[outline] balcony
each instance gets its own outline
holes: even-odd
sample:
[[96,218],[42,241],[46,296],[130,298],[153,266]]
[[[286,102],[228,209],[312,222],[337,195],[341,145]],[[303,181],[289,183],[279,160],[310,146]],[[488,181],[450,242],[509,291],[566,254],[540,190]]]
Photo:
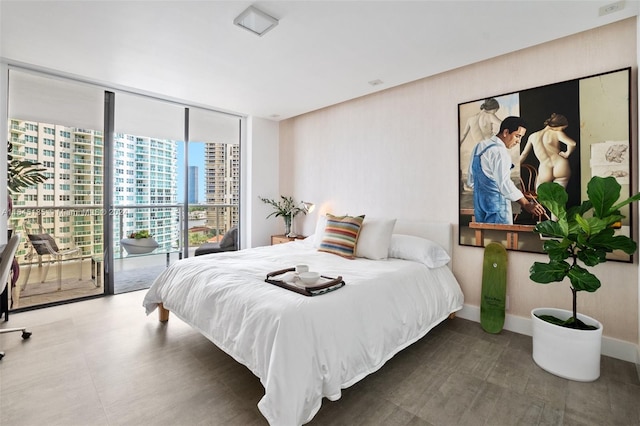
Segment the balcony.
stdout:
[[[15,207],[10,222],[11,228],[24,234],[16,257],[20,268],[18,281],[12,291],[13,309],[18,309],[67,301],[104,293],[102,272],[104,268],[103,251],[103,222],[105,210],[99,205],[93,204],[80,207]],[[108,212],[114,217],[113,227],[114,231],[112,252],[114,256],[112,267],[115,294],[149,287],[157,275],[170,263],[179,259],[183,250],[183,206],[178,204],[161,205],[128,205],[116,206]],[[214,240],[231,228],[231,221],[237,206],[217,205],[205,207],[197,218],[189,219],[189,252],[191,257],[197,247],[205,242]],[[49,258],[45,256],[39,257],[33,254],[33,249],[26,237],[26,228],[33,229],[39,228],[51,234],[61,248],[79,247],[82,251],[81,260],[70,259],[61,263],[61,290],[58,289],[57,267],[54,263],[45,274]],[[149,255],[129,255],[120,245],[120,241],[129,231],[149,229],[161,246]],[[70,226],[69,232],[55,234],[61,226]],[[135,221],[128,223],[128,217],[136,217]],[[72,217],[71,221],[64,221],[65,217]],[[31,224],[25,228],[25,221]]]

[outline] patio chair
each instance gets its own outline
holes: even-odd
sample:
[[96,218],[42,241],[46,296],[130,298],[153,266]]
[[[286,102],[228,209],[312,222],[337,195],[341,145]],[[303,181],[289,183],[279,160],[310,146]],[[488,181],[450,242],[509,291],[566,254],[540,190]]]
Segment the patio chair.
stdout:
[[238,250],[238,229],[236,225],[226,232],[220,242],[210,243],[205,243],[199,247],[195,251],[195,256],[221,252],[232,251]]
[[[8,282],[10,273],[12,268],[13,260],[19,244],[21,236],[21,233],[15,233],[9,240],[4,249],[0,254],[0,286],[2,294],[8,293],[9,286]],[[15,328],[6,328],[0,329],[0,334],[22,331],[22,339],[27,339],[31,336],[31,332],[26,331],[26,327],[19,327]],[[0,360],[4,357],[5,353],[0,351]]]
[[[30,250],[26,257],[29,260],[36,256],[38,257],[38,266],[41,267],[44,261],[45,265],[44,271],[41,271],[40,277],[42,283],[46,280],[50,265],[57,262],[57,270],[58,290],[62,290],[62,261],[78,260],[79,268],[78,280],[82,280],[82,248],[76,247],[65,249],[60,249],[54,238],[50,234],[46,233],[40,228],[38,233],[33,233],[25,222],[25,229],[30,246]],[[23,284],[21,290],[24,291],[28,282],[32,265],[28,270]]]

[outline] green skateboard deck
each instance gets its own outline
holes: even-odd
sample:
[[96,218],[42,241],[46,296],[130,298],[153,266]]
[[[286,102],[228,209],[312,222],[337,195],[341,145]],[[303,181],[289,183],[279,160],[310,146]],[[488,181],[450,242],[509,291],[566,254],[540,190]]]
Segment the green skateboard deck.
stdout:
[[505,317],[506,295],[507,259],[507,253],[505,248],[501,243],[491,242],[485,247],[483,265],[482,283],[481,304],[481,325],[484,330],[489,333],[498,333],[503,329]]

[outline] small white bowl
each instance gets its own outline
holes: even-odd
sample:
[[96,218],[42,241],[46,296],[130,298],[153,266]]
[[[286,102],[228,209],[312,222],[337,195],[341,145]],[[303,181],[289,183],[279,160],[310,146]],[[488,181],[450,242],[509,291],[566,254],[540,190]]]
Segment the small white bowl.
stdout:
[[303,272],[299,274],[299,277],[303,283],[307,285],[311,285],[316,284],[320,277],[320,275],[318,272]]

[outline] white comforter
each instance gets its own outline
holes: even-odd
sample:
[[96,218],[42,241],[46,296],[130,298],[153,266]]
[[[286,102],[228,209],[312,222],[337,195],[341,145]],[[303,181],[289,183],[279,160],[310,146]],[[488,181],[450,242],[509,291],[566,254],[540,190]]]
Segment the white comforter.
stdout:
[[[451,271],[446,266],[432,270],[420,263],[397,259],[377,260],[360,259],[348,260],[332,254],[319,252],[304,240],[290,243],[184,259],[173,264],[158,277],[146,295],[143,303],[148,315],[154,310],[159,302],[249,369],[261,380],[266,393],[257,406],[272,426],[301,425],[311,420],[321,406],[322,396],[335,401],[340,398],[342,388],[348,387],[379,368],[397,352],[419,339],[451,313],[462,308],[463,295]],[[346,283],[341,289],[319,296],[307,297],[264,282],[267,273],[301,263],[308,264],[310,268],[327,276],[341,275]]]

